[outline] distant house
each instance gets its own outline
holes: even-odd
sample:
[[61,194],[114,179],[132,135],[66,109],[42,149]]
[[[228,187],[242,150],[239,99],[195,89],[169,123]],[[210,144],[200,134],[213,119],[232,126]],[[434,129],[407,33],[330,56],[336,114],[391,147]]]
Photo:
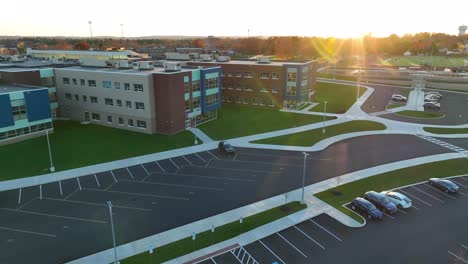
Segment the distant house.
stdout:
[[406,51],[406,53],[405,51],[403,55],[406,56],[410,56],[413,54],[409,51]]

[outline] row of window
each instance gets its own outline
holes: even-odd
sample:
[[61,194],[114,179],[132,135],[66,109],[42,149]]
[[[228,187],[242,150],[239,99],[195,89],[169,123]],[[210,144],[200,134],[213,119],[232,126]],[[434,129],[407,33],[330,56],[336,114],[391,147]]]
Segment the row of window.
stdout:
[[193,81],[191,85],[189,84],[191,83],[184,83],[184,92],[186,93],[190,93],[190,91],[195,92],[199,91],[201,90],[201,86],[200,81]]
[[200,108],[201,102],[201,98],[199,97],[194,97],[196,98],[192,98],[192,107],[190,107],[190,100],[186,100],[185,103],[185,111],[187,112],[191,110],[192,109]]
[[261,98],[239,97],[238,95],[234,96],[229,96],[223,95],[222,98],[223,102],[229,102],[247,104],[257,105],[264,106],[270,106],[275,108],[276,104],[275,100],[271,99],[272,100],[268,100]]
[[[140,120],[136,120],[136,125],[138,128],[145,129],[147,128],[147,124],[146,121]],[[98,113],[92,113],[91,116],[93,121],[101,121],[101,115]],[[123,117],[118,117],[117,121],[118,125],[122,125],[121,126],[125,125],[125,122]],[[128,127],[134,127],[134,120],[132,119],[127,119],[127,123]],[[114,123],[113,116],[108,115],[106,118],[107,123]]]
[[52,128],[52,123],[51,122],[47,123],[41,124],[19,129],[7,131],[8,132],[0,132],[0,140],[4,140],[9,138],[13,138],[18,136],[25,135],[36,132],[41,131]]
[[23,98],[22,99],[16,100],[12,101],[12,105],[14,105],[16,106],[12,106],[12,113],[14,121],[26,119],[28,119],[26,106]]
[[[223,83],[223,89],[228,89],[233,90],[231,89],[250,91],[254,91],[250,86],[246,84],[234,83]],[[269,92],[269,90],[265,87],[259,87],[258,90],[260,92]],[[278,93],[278,89],[276,87],[272,87],[271,89],[271,93]]]
[[[249,78],[253,78],[254,76],[255,75],[251,72],[243,72],[237,71],[239,72],[225,72],[227,73],[222,72],[222,77],[226,76],[228,77]],[[259,78],[264,79],[279,79],[279,74],[276,72],[260,72],[259,77]]]
[[[105,105],[114,106],[114,100],[118,107],[123,107],[123,101],[119,99],[105,98],[104,97],[104,101]],[[140,110],[144,110],[145,106],[143,102],[134,102],[135,108],[135,109]],[[96,104],[100,103],[98,97],[92,96],[90,96],[90,102]],[[72,94],[70,93],[65,93],[65,99],[70,100],[72,100]],[[130,101],[125,101],[125,106],[128,108],[132,108],[132,102]],[[84,102],[88,102],[88,96],[84,95],[82,95],[82,101]],[[80,101],[80,96],[76,94],[74,96],[74,100],[76,101]]]
[[[115,88],[116,90],[120,90],[121,88],[121,84],[120,82],[116,82],[112,83],[111,81],[102,81],[102,88],[109,89]],[[69,85],[78,86],[78,79],[74,78],[71,79],[67,77],[63,77],[63,84],[65,85]],[[87,80],[83,79],[79,79],[80,83],[80,86],[86,86],[86,82],[88,86],[89,87],[96,87],[97,85],[95,80]],[[133,90],[136,92],[142,92],[144,91],[143,84],[140,84],[137,83],[133,84]],[[124,83],[123,87],[125,91],[130,91],[131,89],[131,84],[129,83]]]

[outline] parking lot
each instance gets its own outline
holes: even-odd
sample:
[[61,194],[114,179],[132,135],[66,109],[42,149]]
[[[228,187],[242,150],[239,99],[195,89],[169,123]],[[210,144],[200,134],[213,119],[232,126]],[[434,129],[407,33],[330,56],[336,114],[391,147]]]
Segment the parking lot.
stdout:
[[400,94],[405,95],[411,90],[408,88],[396,87],[388,86],[373,84],[364,84],[373,88],[374,88],[374,92],[372,94],[361,107],[362,110],[368,113],[373,113],[385,111],[388,104],[395,103],[400,103],[398,102],[392,102],[392,94]]
[[466,227],[466,219],[468,213],[465,209],[468,205],[468,176],[453,179],[460,187],[460,193],[453,195],[442,192],[425,183],[396,190],[406,195],[413,201],[413,207],[409,209],[404,209],[390,215],[386,214],[382,221],[369,221],[364,228],[356,229],[348,228],[327,215],[323,214],[245,246],[230,251],[203,261],[203,264],[230,263],[282,263],[409,263],[468,263],[468,231]]
[[[299,188],[302,181],[303,155],[299,152],[245,149],[238,149],[236,155],[226,157],[213,150],[176,157],[52,183],[0,193],[0,263],[61,263],[111,248],[112,242],[107,201],[112,201],[117,244],[123,244],[280,194]],[[381,164],[423,156],[451,152],[449,150],[413,136],[401,135],[377,135],[346,140],[333,145],[323,151],[311,153],[307,161],[306,184],[310,184],[342,174]],[[362,147],[369,150],[362,153]],[[26,249],[29,254],[22,254]],[[360,155],[352,155],[353,151]]]

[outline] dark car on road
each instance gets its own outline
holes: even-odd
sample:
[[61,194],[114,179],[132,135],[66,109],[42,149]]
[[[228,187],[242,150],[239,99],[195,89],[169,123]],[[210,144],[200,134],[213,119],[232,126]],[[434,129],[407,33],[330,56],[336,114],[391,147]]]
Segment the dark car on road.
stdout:
[[218,148],[219,152],[223,154],[234,154],[236,151],[234,147],[227,142],[225,141],[221,141],[220,143],[219,141]]
[[366,200],[360,197],[356,197],[351,203],[351,208],[356,211],[367,215],[368,219],[374,219],[381,220],[383,217],[383,213],[373,205],[373,204]]
[[430,178],[428,182],[430,185],[435,187],[447,193],[457,193],[459,188],[456,184],[451,181],[437,178]]
[[384,194],[378,193],[374,191],[369,191],[365,193],[364,198],[373,204],[378,208],[384,212],[393,213],[397,212],[398,210],[397,206],[388,199]]

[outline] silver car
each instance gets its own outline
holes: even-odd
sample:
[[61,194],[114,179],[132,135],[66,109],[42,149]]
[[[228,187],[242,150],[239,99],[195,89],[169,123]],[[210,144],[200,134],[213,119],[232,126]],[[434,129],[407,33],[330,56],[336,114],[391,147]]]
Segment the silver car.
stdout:
[[400,193],[392,191],[384,191],[380,193],[384,194],[392,203],[393,203],[400,209],[406,209],[412,207],[412,201],[404,195]]

